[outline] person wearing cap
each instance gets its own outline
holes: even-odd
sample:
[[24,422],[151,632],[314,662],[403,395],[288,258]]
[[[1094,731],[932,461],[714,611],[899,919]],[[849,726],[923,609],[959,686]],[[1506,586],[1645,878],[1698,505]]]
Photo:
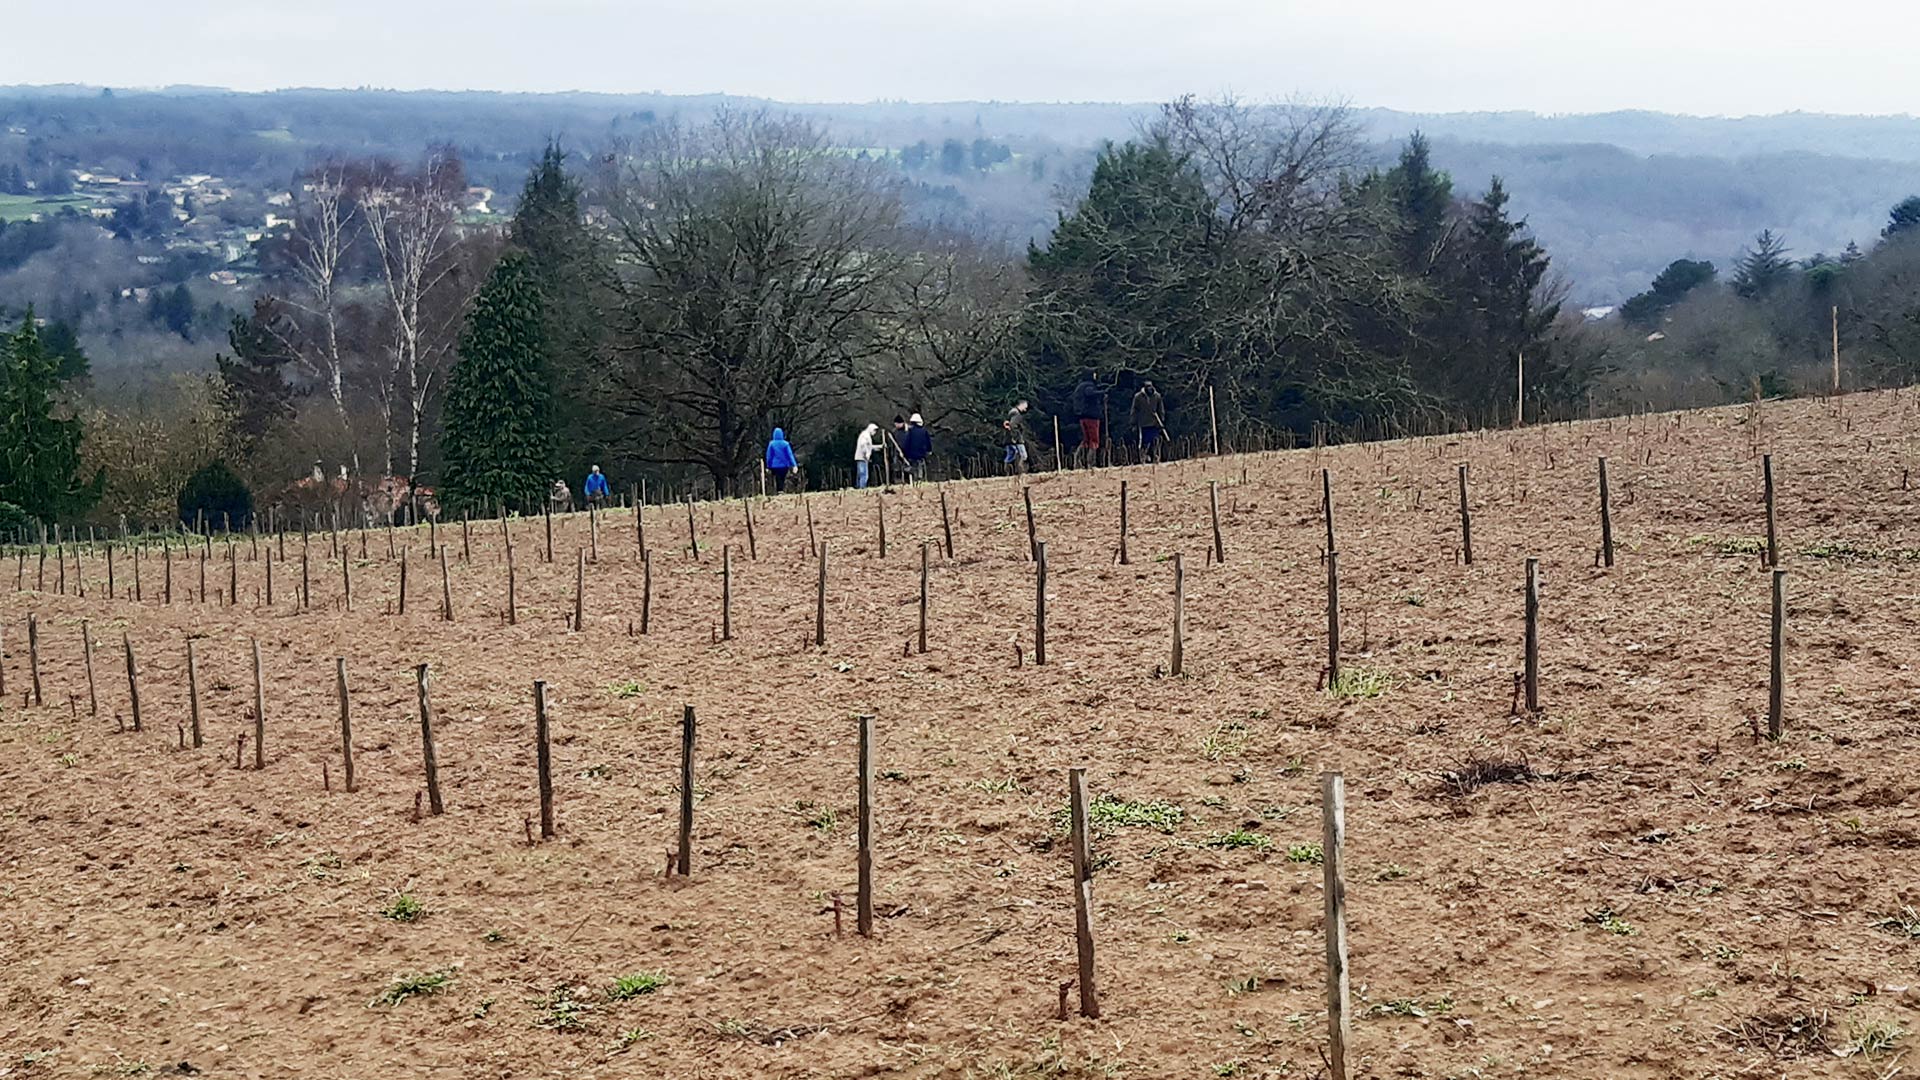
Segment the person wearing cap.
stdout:
[[861,432],[857,438],[853,456],[855,469],[854,476],[854,488],[863,489],[868,486],[870,475],[870,464],[872,456],[878,447],[879,426],[875,423],[869,423]]
[[1138,446],[1143,460],[1150,457],[1157,460],[1159,456],[1159,444],[1166,434],[1165,405],[1164,397],[1150,381],[1144,381],[1132,399],[1131,408],[1131,420],[1138,434]]
[[930,433],[925,426],[921,414],[916,412],[909,417],[907,426],[901,441],[903,453],[907,461],[909,478],[919,483],[927,480],[927,462],[932,450]]
[[584,484],[584,495],[588,504],[594,506],[604,505],[609,495],[609,487],[607,479],[602,472],[600,466],[592,465]]

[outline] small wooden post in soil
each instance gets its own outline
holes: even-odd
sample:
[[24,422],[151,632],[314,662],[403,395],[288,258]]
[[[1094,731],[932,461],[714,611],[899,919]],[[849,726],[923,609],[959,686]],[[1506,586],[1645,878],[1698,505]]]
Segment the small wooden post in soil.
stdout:
[[924,655],[927,651],[928,615],[929,609],[929,559],[928,542],[922,541],[920,548],[920,588],[919,593],[918,652]]
[[743,498],[742,502],[745,519],[750,559],[757,561],[757,543],[752,512],[752,502]]
[[1220,449],[1214,388],[1209,384],[1208,391],[1210,427],[1212,453],[1216,456],[1220,453]]
[[[135,601],[139,602],[143,599],[142,580],[140,565],[141,547],[137,543],[133,550],[134,596]],[[202,592],[204,595],[204,561],[202,567]],[[41,559],[44,564],[44,551]]]
[[1344,834],[1344,782],[1341,772],[1323,773],[1323,842],[1322,846],[1324,921],[1327,963],[1327,1000],[1329,1012],[1329,1080],[1346,1080],[1346,1051],[1351,1032],[1348,1005],[1350,996],[1343,860]]
[[516,570],[511,549],[506,551],[507,620],[509,625],[517,625],[516,576]]
[[[117,592],[115,582],[114,545],[109,543],[106,552],[108,587],[108,595],[110,599],[117,599]],[[20,574],[17,568],[16,584],[19,584]]]
[[238,604],[238,578],[236,549],[230,539],[227,544],[227,551],[229,566],[229,584],[227,600],[227,606],[232,607]]
[[809,548],[810,554],[818,554],[819,546],[816,536],[815,525],[810,503],[804,494],[801,497],[802,505],[806,515],[809,540]]
[[274,602],[273,577],[273,569],[274,557],[271,545],[269,545],[262,562],[265,578],[265,603],[270,609]]
[[168,605],[172,603],[171,567],[170,544],[164,537],[162,541],[163,557],[163,603]]
[[597,504],[589,501],[588,507],[589,513],[589,553],[592,561],[597,565],[598,561],[597,522]]
[[397,590],[397,614],[402,616],[406,615],[408,564],[408,549],[401,549],[399,556],[399,570]]
[[1776,567],[1771,571],[1771,600],[1770,675],[1768,710],[1768,733],[1770,738],[1777,741],[1783,734],[1784,660],[1785,641],[1784,636],[1785,614],[1784,583],[1785,571]]
[[816,595],[816,627],[815,644],[823,648],[826,642],[826,588],[828,568],[828,545],[824,543],[819,545],[817,590]]
[[254,762],[256,770],[264,770],[265,696],[261,654],[258,639],[254,638],[251,642],[252,665],[254,680]]
[[186,640],[186,651],[189,698],[189,717],[192,746],[197,749],[203,746],[203,735],[198,684],[197,659],[193,638],[189,636]]
[[1070,822],[1070,840],[1074,888],[1077,977],[1080,1013],[1083,1017],[1098,1018],[1100,1014],[1095,973],[1091,910],[1091,880],[1093,871],[1090,848],[1088,819],[1089,803],[1084,768],[1073,768],[1069,770]]
[[1610,568],[1614,565],[1614,549],[1612,532],[1607,464],[1606,456],[1600,456],[1598,460],[1598,473],[1600,508],[1602,535],[1602,558],[1604,566]]
[[1328,651],[1327,674],[1327,688],[1332,691],[1340,679],[1340,613],[1338,583],[1338,552],[1329,550],[1326,557],[1327,575],[1327,643]]
[[575,593],[575,599],[571,629],[575,632],[583,631],[584,607],[584,576],[585,552],[577,549]]
[[643,550],[641,554],[643,574],[643,588],[640,631],[642,635],[649,633],[650,627],[651,591],[651,563],[650,552]]
[[301,571],[300,608],[305,611],[310,605],[310,578],[309,555],[304,549],[301,555]]
[[342,585],[342,597],[343,609],[350,613],[352,609],[350,567],[349,554],[343,545],[340,553]]
[[1170,676],[1178,677],[1183,674],[1184,650],[1184,567],[1183,554],[1176,552],[1173,557],[1174,585],[1174,605],[1172,627],[1172,638],[1169,671]]
[[723,544],[722,586],[722,608],[721,641],[731,641],[731,544]]
[[954,554],[952,532],[949,516],[946,490],[943,483],[940,489],[941,516],[945,553],[948,560],[953,560]]
[[461,532],[463,547],[463,562],[471,563],[470,532],[470,514],[469,510],[462,510]]
[[89,716],[97,716],[97,689],[94,671],[90,627],[90,620],[82,618],[82,627],[84,665],[89,695]]
[[1539,712],[1538,678],[1539,670],[1538,647],[1538,614],[1539,600],[1538,577],[1538,559],[1530,556],[1526,559],[1525,634],[1525,659],[1524,686],[1526,707],[1530,713]]
[[123,633],[123,644],[127,674],[129,685],[130,703],[133,731],[142,731],[142,713],[135,657],[128,634]]
[[1037,558],[1037,537],[1030,488],[1023,486],[1022,493],[1025,506],[1025,517],[1029,542],[1029,554],[1030,560]]
[[1210,512],[1213,538],[1213,559],[1216,565],[1224,563],[1224,548],[1218,510],[1218,481],[1209,481]]
[[38,648],[38,631],[37,614],[30,613],[28,619],[28,636],[32,701],[37,708],[43,704]]
[[451,596],[450,579],[445,549],[438,549],[440,573],[442,580],[442,616],[444,621],[453,622],[454,614]]
[[875,495],[879,557],[883,561],[887,556],[887,539],[886,522],[884,510],[884,495]]
[[1771,455],[1766,453],[1763,457],[1763,477],[1767,540],[1767,558],[1769,567],[1777,567],[1779,563],[1775,506],[1775,487]]
[[691,867],[691,844],[695,789],[694,756],[697,723],[694,709],[690,704],[683,707],[682,730],[682,747],[680,777],[680,808],[676,862],[676,871],[681,877],[689,876]]
[[635,519],[636,551],[643,554],[646,550],[644,526],[644,504],[640,494],[639,484],[634,484],[632,488],[632,497]]
[[686,506],[689,531],[689,553],[695,561],[699,561],[699,547],[697,537],[697,531],[695,518],[693,497],[690,493],[686,499]]
[[856,928],[861,937],[873,936],[872,853],[873,825],[872,789],[874,777],[872,748],[875,720],[871,714],[858,716],[858,763],[857,831],[858,835]]
[[1052,418],[1054,448],[1055,452],[1055,472],[1062,470],[1063,447],[1057,415]]
[[1118,561],[1122,566],[1130,563],[1128,544],[1129,530],[1128,503],[1128,481],[1123,479],[1120,484],[1119,521],[1120,525],[1120,538],[1118,554]]
[[346,791],[352,793],[356,787],[349,691],[344,657],[336,657],[336,691],[339,709],[340,732]]
[[1462,552],[1463,564],[1471,565],[1473,561],[1472,547],[1471,522],[1468,497],[1468,465],[1463,463],[1458,466],[1459,505],[1462,542]]
[[1331,498],[1330,471],[1324,467],[1321,471],[1322,475],[1323,501],[1323,513],[1325,525],[1325,551],[1330,555],[1336,550],[1333,512]]
[[443,814],[444,808],[439,785],[436,755],[432,731],[432,711],[429,692],[429,666],[423,663],[416,666],[417,691],[421,726],[423,760],[430,811],[434,815]]
[[540,809],[540,835],[542,839],[554,837],[556,831],[554,826],[549,724],[547,708],[546,683],[540,679],[533,682],[533,695],[535,714],[536,763]]
[[551,500],[545,500],[542,505],[545,536],[545,561],[549,563],[553,561],[552,526],[551,513]]
[[1035,665],[1044,665],[1046,661],[1046,581],[1047,575],[1045,542],[1037,541],[1035,545],[1035,602],[1034,659]]

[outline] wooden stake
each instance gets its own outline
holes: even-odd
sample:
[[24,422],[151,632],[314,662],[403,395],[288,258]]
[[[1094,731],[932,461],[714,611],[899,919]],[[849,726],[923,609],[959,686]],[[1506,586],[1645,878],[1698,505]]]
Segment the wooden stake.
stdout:
[[1538,646],[1538,613],[1539,601],[1538,578],[1538,559],[1530,556],[1526,561],[1525,632],[1525,667],[1524,682],[1526,707],[1531,714],[1539,711],[1538,677],[1539,671]]
[[[462,510],[461,531],[463,547],[463,561],[471,564],[470,531],[469,510]],[[363,534],[363,549],[364,547],[364,532]]]
[[721,640],[726,641],[732,639],[731,628],[731,544],[723,544],[723,564],[722,573],[723,583]]
[[1322,850],[1324,917],[1327,964],[1327,999],[1329,1015],[1329,1080],[1347,1080],[1347,1045],[1351,1035],[1348,1008],[1350,985],[1343,855],[1345,829],[1344,818],[1344,783],[1342,773],[1329,772],[1322,775],[1323,801],[1323,839]]
[[1172,640],[1169,670],[1170,676],[1177,677],[1183,675],[1184,647],[1184,569],[1183,554],[1176,552],[1174,556],[1174,606],[1172,628]]
[[1767,558],[1769,567],[1779,567],[1779,558],[1775,504],[1775,486],[1771,454],[1765,454],[1763,458],[1763,477],[1767,538]]
[[1784,621],[1785,615],[1784,582],[1785,571],[1776,567],[1771,572],[1771,633],[1770,678],[1768,709],[1768,732],[1770,738],[1777,741],[1783,734],[1784,660]]
[[543,502],[543,517],[545,533],[545,561],[549,563],[553,561],[551,502],[550,499]]
[[431,815],[440,815],[445,811],[439,785],[436,754],[432,730],[433,719],[429,693],[429,666],[423,663],[416,666],[416,675],[421,728],[423,760]]
[[1037,558],[1037,537],[1030,488],[1023,486],[1022,493],[1025,506],[1025,516],[1029,541],[1029,552],[1030,560]]
[[680,808],[676,872],[683,877],[689,876],[691,867],[691,842],[695,792],[694,759],[697,726],[695,712],[690,704],[683,707],[682,730],[682,748],[680,778]]
[[880,559],[884,560],[887,556],[887,538],[886,523],[884,511],[884,495],[875,495],[879,554]]
[[1128,481],[1123,479],[1120,484],[1119,518],[1120,526],[1120,538],[1118,556],[1118,560],[1121,565],[1126,565],[1130,563],[1128,544],[1129,529],[1128,508]]
[[1338,585],[1338,552],[1330,550],[1326,556],[1327,576],[1327,642],[1328,652],[1327,675],[1327,688],[1332,691],[1340,678],[1340,611]]
[[646,550],[644,524],[644,502],[641,497],[639,485],[635,484],[632,489],[635,520],[636,552],[644,555]]
[[[117,593],[115,581],[114,546],[109,542],[106,553],[108,584],[108,595],[110,599],[117,599]],[[23,567],[24,552],[17,562],[16,591],[18,591]]]
[[1330,471],[1324,467],[1321,471],[1322,477],[1323,499],[1323,513],[1325,525],[1325,550],[1330,556],[1336,550],[1333,512],[1331,498]]
[[123,632],[123,644],[129,688],[132,722],[133,730],[137,732],[142,730],[142,714],[135,657],[130,641],[130,636]]
[[643,571],[643,589],[640,632],[644,635],[648,633],[650,628],[651,584],[651,565],[650,552],[642,550],[641,554]]
[[507,593],[507,617],[509,625],[517,625],[516,578],[516,571],[511,548],[506,551]]
[[815,644],[823,648],[826,643],[826,591],[828,559],[828,545],[824,542],[819,545],[816,608],[816,629]]
[[334,657],[334,694],[340,698],[340,759],[345,762],[348,776],[348,793],[353,789],[353,708],[348,697],[348,657]]
[[1070,837],[1074,891],[1077,968],[1080,1014],[1088,1018],[1098,1018],[1100,1014],[1095,974],[1091,908],[1092,901],[1091,880],[1093,872],[1087,818],[1089,803],[1084,768],[1069,769]]
[[920,545],[921,564],[919,600],[918,652],[924,655],[927,651],[929,581],[929,560],[928,543],[924,541]]
[[343,544],[340,554],[340,562],[342,581],[342,594],[343,610],[350,613],[352,609],[350,568],[349,555]]
[[203,737],[197,669],[197,657],[193,639],[190,635],[186,640],[187,675],[188,679],[191,744],[195,749],[203,747]]
[[162,544],[163,552],[163,603],[170,605],[172,601],[170,544],[163,538]]
[[872,748],[874,729],[874,716],[864,714],[858,717],[858,776],[857,823],[858,841],[857,865],[858,883],[856,914],[856,929],[862,937],[873,937],[872,852],[873,824],[872,790],[874,778]]
[[1034,663],[1043,666],[1046,662],[1046,583],[1047,575],[1045,542],[1035,541],[1035,602]]
[[1462,462],[1458,467],[1459,503],[1462,543],[1463,564],[1469,565],[1473,563],[1472,548],[1471,521],[1468,497],[1468,465]]
[[1224,548],[1218,510],[1218,481],[1209,481],[1210,510],[1213,538],[1213,557],[1216,565],[1224,563]]
[[1832,392],[1837,396],[1841,391],[1841,379],[1840,356],[1838,329],[1838,308],[1835,304],[1832,308],[1832,359],[1833,363],[1832,382]]
[[743,498],[742,502],[745,519],[750,559],[757,561],[757,544],[752,512],[752,502]]
[[1211,445],[1213,455],[1218,456],[1220,452],[1217,419],[1217,412],[1214,387],[1209,384],[1208,391]]
[[232,607],[238,604],[237,555],[233,544],[230,539],[227,543],[227,551],[229,566],[228,606]]
[[948,511],[947,494],[943,483],[940,489],[941,516],[946,558],[950,560],[954,559],[954,552],[952,532]]
[[553,793],[546,688],[545,681],[535,680],[533,684],[533,696],[535,711],[536,762],[540,808],[540,835],[543,839],[553,837],[556,833],[553,815]]
[[696,562],[700,560],[694,509],[694,503],[691,493],[686,497],[686,506],[689,531],[689,553]]
[[408,566],[408,549],[402,549],[399,556],[399,567],[397,605],[397,613],[401,616],[406,615]]
[[265,761],[264,749],[265,709],[264,683],[261,654],[258,639],[251,639],[252,666],[254,679],[254,761],[256,770],[263,770]]
[[810,503],[804,494],[801,497],[803,509],[805,510],[808,530],[810,554],[818,555],[820,547],[816,539],[815,525]]
[[1060,471],[1062,467],[1063,450],[1058,419],[1057,415],[1052,418],[1054,448],[1055,452],[1055,472]]
[[453,607],[451,598],[450,579],[445,549],[440,547],[438,554],[440,573],[442,580],[442,612],[443,620],[450,622],[454,619]]
[[576,570],[576,585],[572,627],[573,632],[579,632],[583,630],[584,607],[584,574],[585,552],[577,549]]
[[[98,716],[97,699],[97,691],[94,670],[90,628],[90,621],[83,618],[82,623],[84,664],[89,694],[89,716]],[[4,684],[0,684],[2,690]]]
[[1602,556],[1604,566],[1610,568],[1614,565],[1614,551],[1610,507],[1610,498],[1606,456],[1600,456],[1598,460],[1598,472],[1601,522],[1602,532]]
[[274,557],[271,545],[269,546],[263,560],[263,565],[265,577],[265,602],[268,607],[272,607],[274,602],[273,583],[273,569]]
[[592,561],[597,565],[598,561],[597,526],[597,505],[589,500],[588,508],[589,512],[590,553]]
[[301,573],[300,604],[301,610],[307,610],[310,605],[310,595],[309,554],[303,549],[301,556]]
[[38,631],[37,614],[30,613],[28,619],[28,636],[32,698],[33,704],[37,707],[43,704],[38,648]]

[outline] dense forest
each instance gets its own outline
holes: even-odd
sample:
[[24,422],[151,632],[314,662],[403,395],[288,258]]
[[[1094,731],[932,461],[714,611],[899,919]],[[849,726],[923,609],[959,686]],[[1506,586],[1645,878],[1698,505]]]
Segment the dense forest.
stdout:
[[[864,423],[922,412],[946,461],[992,450],[1011,401],[1073,420],[1075,387],[1100,389],[1124,433],[1128,399],[1146,379],[1163,390],[1174,435],[1204,429],[1210,389],[1231,438],[1433,429],[1514,419],[1514,368],[1525,355],[1527,418],[1821,390],[1836,329],[1851,385],[1911,380],[1920,361],[1920,201],[1904,201],[1912,164],[1852,162],[1855,191],[1831,180],[1786,117],[1771,134],[1739,129],[1742,147],[1804,164],[1809,182],[1755,194],[1766,160],[1641,157],[1620,147],[1449,141],[1533,130],[1521,117],[1454,118],[1382,145],[1380,115],[1330,106],[1180,100],[1161,106],[830,106],[768,111],[715,100],[304,92],[268,95],[37,93],[0,99],[0,310],[12,326],[1,352],[0,517],[160,521],[221,505],[313,500],[348,486],[389,505],[413,483],[434,487],[447,507],[537,502],[553,479],[600,464],[621,483],[647,475],[729,492],[752,484],[768,431],[786,427],[814,485],[835,481]],[[1620,312],[1596,321],[1561,244],[1542,224],[1560,216],[1632,235],[1644,271],[1619,271]],[[1609,219],[1608,198],[1641,214],[1642,227]],[[1462,146],[1494,168],[1462,172]],[[1716,198],[1741,213],[1702,212]]]

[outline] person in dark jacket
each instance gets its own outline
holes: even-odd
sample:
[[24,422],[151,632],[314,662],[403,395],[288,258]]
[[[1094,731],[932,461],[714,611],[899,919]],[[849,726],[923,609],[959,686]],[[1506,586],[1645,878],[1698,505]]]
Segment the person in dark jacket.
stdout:
[[911,479],[917,482],[925,482],[928,478],[927,469],[932,447],[930,434],[920,413],[913,413],[909,419],[902,441],[902,450],[908,464],[908,472]]
[[1131,421],[1138,433],[1139,449],[1143,459],[1159,457],[1159,445],[1166,434],[1165,399],[1151,381],[1145,381],[1133,397],[1131,407]]
[[764,459],[766,467],[773,477],[776,493],[783,492],[785,483],[796,465],[796,459],[792,448],[785,436],[783,429],[776,427],[766,447]]
[[1088,371],[1076,387],[1072,397],[1073,406],[1079,422],[1081,438],[1076,458],[1091,463],[1093,454],[1099,449],[1105,398],[1105,393],[1098,384],[1092,371]]

